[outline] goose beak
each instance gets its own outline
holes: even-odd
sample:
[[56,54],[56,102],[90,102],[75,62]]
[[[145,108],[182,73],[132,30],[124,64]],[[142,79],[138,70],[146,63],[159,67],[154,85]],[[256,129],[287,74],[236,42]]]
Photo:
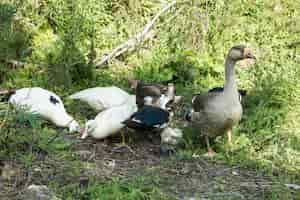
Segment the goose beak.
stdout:
[[256,58],[250,48],[245,48],[244,51],[244,58],[247,58],[256,60]]
[[248,56],[247,54],[247,58],[251,59],[256,60],[256,58],[253,54],[249,54]]

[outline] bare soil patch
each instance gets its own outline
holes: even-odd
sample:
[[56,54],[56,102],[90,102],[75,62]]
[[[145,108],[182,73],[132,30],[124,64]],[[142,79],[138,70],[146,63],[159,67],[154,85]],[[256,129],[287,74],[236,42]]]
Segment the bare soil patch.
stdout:
[[[74,162],[64,161],[49,157],[46,155],[40,156],[40,160],[34,162],[32,166],[25,171],[23,167],[12,161],[2,161],[1,166],[0,199],[16,199],[29,184],[37,184],[46,185],[54,181],[61,185],[80,183],[84,189],[90,180],[94,179],[105,182],[113,179],[117,177],[130,180],[140,176],[146,177],[146,181],[157,186],[167,193],[179,199],[187,199],[191,198],[198,199],[267,199],[271,198],[272,192],[278,185],[272,181],[270,177],[259,174],[255,171],[236,166],[234,167],[214,162],[202,157],[186,160],[179,160],[174,157],[172,158],[161,157],[159,153],[159,144],[155,144],[143,135],[135,135],[131,140],[127,139],[130,148],[123,147],[119,148],[118,145],[121,141],[119,136],[114,137],[110,142],[97,141],[90,139],[81,142],[76,136],[63,136],[65,140],[73,142],[72,150],[74,153]],[[74,173],[74,169],[78,171],[78,173]]]

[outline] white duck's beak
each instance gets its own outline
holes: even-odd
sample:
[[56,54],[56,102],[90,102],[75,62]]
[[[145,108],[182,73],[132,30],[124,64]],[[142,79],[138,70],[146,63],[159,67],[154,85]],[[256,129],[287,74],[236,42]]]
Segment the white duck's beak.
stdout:
[[83,139],[87,138],[88,136],[87,128],[82,128],[80,132],[81,136],[80,138]]

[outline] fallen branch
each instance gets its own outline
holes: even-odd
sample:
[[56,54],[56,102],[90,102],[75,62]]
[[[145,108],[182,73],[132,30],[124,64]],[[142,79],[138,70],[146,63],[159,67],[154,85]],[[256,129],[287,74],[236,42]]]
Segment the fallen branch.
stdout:
[[9,90],[0,90],[0,95],[8,94],[9,92]]
[[106,55],[99,61],[96,60],[95,63],[95,67],[98,68],[99,68],[105,64],[111,59],[119,56],[125,52],[126,52],[129,50],[134,50],[138,44],[139,44],[149,37],[149,32],[161,15],[168,11],[168,10],[176,4],[176,0],[168,4],[154,16],[154,17],[145,27],[142,32],[139,33],[134,36],[130,39],[124,43],[120,45],[107,55]]
[[10,65],[14,68],[19,68],[24,67],[26,63],[20,61],[9,59],[11,60],[0,60],[3,62]]
[[15,90],[0,90],[0,95],[9,95],[15,92]]

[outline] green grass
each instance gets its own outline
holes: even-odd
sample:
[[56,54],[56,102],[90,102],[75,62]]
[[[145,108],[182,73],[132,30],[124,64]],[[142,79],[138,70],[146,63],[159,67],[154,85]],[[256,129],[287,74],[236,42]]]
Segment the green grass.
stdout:
[[112,199],[120,200],[124,199],[125,200],[135,200],[142,199],[157,200],[155,199],[163,200],[167,200],[175,199],[171,197],[162,193],[159,188],[151,183],[147,183],[142,176],[141,178],[135,179],[137,180],[129,181],[115,180],[108,183],[100,184],[94,184],[88,187],[84,194],[85,197],[89,197],[87,199],[101,199],[114,200]]
[[[214,146],[219,154],[214,160],[233,165],[245,166],[268,174],[279,174],[289,177],[291,182],[296,182],[300,171],[300,124],[299,120],[300,110],[299,100],[300,96],[300,48],[297,44],[300,34],[300,5],[298,1],[251,1],[235,0],[229,3],[225,1],[196,1],[179,5],[164,16],[154,28],[156,36],[152,41],[145,43],[136,51],[112,60],[109,64],[110,69],[95,69],[91,61],[102,56],[138,32],[161,7],[160,1],[109,1],[81,0],[71,1],[59,0],[43,1],[40,5],[31,0],[21,2],[4,0],[0,4],[0,88],[16,88],[38,86],[54,91],[64,98],[67,110],[83,124],[87,108],[65,98],[71,93],[89,87],[115,85],[129,91],[127,81],[130,77],[151,81],[166,81],[177,75],[176,85],[178,93],[184,96],[184,102],[189,104],[193,94],[223,84],[224,67],[224,58],[229,48],[236,44],[246,43],[252,47],[257,57],[257,62],[246,71],[237,69],[238,87],[248,89],[248,94],[243,101],[244,113],[241,123],[234,131],[234,145],[230,151],[226,143],[226,137],[218,137]],[[0,160],[15,160],[30,169],[42,153],[59,161],[67,161],[81,167],[81,162],[72,155],[71,145],[56,135],[66,135],[66,130],[59,130],[34,116],[10,108],[8,113],[2,111],[7,109],[7,104],[0,104]],[[104,184],[96,181],[83,191],[79,191],[77,184],[65,186],[66,198],[73,199],[77,194],[81,199],[96,197],[100,192],[107,199],[167,199],[157,187],[152,188],[138,180],[131,181],[115,180]],[[206,152],[205,146],[197,131],[188,126],[184,131],[184,144],[178,154],[178,160],[191,160],[194,154],[202,154]],[[25,68],[16,68],[4,62],[6,58],[26,62]],[[91,117],[95,114],[90,110],[87,117]],[[279,199],[275,190],[273,199]],[[53,189],[58,184],[54,180]],[[79,174],[74,168],[74,174]],[[32,53],[25,53],[31,49]]]

